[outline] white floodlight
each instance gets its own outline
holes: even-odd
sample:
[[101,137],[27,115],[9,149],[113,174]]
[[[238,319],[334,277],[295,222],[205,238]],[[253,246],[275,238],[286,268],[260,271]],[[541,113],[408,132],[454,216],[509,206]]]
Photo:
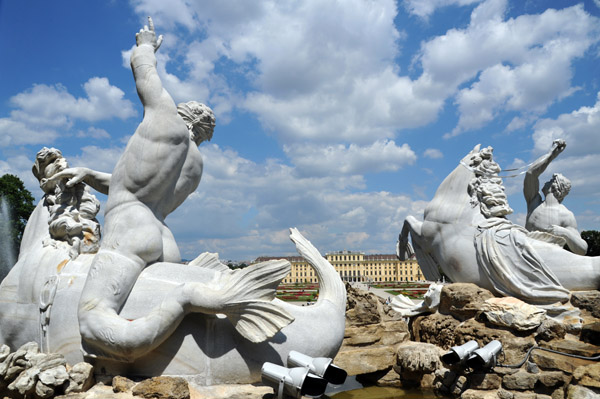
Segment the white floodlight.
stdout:
[[490,368],[495,366],[498,354],[502,351],[502,345],[500,341],[493,340],[482,348],[478,349],[474,351],[472,356],[467,360],[467,366],[474,369]]
[[271,386],[277,393],[279,399],[283,398],[284,393],[294,398],[301,398],[301,396],[318,397],[324,394],[327,384],[326,380],[314,374],[310,373],[308,368],[300,367],[288,368],[271,363],[265,362],[261,368],[262,382],[266,385]]
[[339,367],[333,364],[331,358],[319,357],[314,358],[295,351],[290,351],[288,355],[287,362],[288,367],[304,367],[309,369],[313,373],[323,378],[333,385],[342,385],[345,381],[347,376],[347,372]]
[[453,365],[459,363],[463,363],[467,361],[471,356],[479,347],[478,343],[474,340],[471,340],[462,345],[452,347],[448,353],[444,354],[441,358],[442,362],[448,365]]

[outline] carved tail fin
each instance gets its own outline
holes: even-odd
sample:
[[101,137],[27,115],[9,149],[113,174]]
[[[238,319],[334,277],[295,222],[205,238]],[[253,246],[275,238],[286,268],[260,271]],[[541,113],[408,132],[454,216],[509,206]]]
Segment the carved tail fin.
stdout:
[[282,279],[286,277],[290,270],[290,263],[284,259],[259,263],[242,269],[238,269],[231,273],[225,288],[229,298],[224,305],[222,311],[232,323],[240,334],[252,342],[262,342],[271,337],[294,320],[293,316],[277,305],[271,302],[275,296],[276,289]]
[[328,300],[345,311],[346,301],[346,289],[334,267],[326,260],[312,244],[312,243],[302,236],[296,228],[290,228],[290,239],[295,243],[298,253],[305,258],[315,271],[319,280],[320,286],[319,299],[318,297],[317,304],[323,300]]

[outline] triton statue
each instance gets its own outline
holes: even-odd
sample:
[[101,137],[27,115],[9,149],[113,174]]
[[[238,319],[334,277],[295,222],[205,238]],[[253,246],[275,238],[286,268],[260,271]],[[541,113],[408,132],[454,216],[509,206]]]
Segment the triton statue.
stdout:
[[[284,260],[263,262],[234,272],[219,261],[216,254],[204,253],[188,264],[182,264],[177,244],[164,220],[199,186],[203,165],[198,146],[203,141],[211,139],[215,123],[213,112],[205,105],[193,101],[176,106],[157,74],[155,53],[162,42],[149,18],[148,24],[136,36],[137,46],[131,55],[131,64],[139,97],[144,107],[144,117],[110,175],[85,168],[69,168],[59,150],[44,148],[39,152],[33,170],[46,194],[32,215],[25,230],[18,262],[0,286],[0,341],[15,349],[25,342],[36,340],[45,351],[62,353],[71,364],[86,359],[107,373],[132,376],[183,375],[201,384],[258,382],[262,364],[266,361],[282,364],[291,349],[312,356],[334,357],[344,338],[346,290],[335,270],[297,230],[291,229],[291,239],[319,276],[322,289],[316,306],[298,307],[275,299],[276,286],[289,273],[290,263]],[[108,195],[103,229],[95,219],[100,204],[89,191],[89,186]]]

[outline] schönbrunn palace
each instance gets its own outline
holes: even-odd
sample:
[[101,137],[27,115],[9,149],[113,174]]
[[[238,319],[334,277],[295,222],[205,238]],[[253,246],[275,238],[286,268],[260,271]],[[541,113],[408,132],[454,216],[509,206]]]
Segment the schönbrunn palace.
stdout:
[[[367,255],[361,252],[345,251],[337,251],[326,253],[325,257],[333,266],[343,281],[371,283],[423,281],[424,277],[416,259],[412,258],[401,262],[395,254],[381,254]],[[311,266],[300,256],[282,257],[259,257],[253,263],[276,259],[287,259],[291,264],[291,272],[281,283],[314,283],[318,282],[316,274]]]

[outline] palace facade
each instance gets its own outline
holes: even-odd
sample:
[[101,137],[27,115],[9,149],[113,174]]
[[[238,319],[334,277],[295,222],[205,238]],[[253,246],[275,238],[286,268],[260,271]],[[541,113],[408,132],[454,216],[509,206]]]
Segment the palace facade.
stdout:
[[[333,266],[343,281],[370,283],[424,281],[424,276],[415,258],[401,261],[393,254],[383,254],[367,255],[361,252],[345,251],[327,252],[325,257]],[[301,256],[292,256],[290,257],[259,257],[253,263],[276,259],[287,259],[291,264],[291,272],[281,283],[314,283],[318,282],[316,274],[311,266]]]

